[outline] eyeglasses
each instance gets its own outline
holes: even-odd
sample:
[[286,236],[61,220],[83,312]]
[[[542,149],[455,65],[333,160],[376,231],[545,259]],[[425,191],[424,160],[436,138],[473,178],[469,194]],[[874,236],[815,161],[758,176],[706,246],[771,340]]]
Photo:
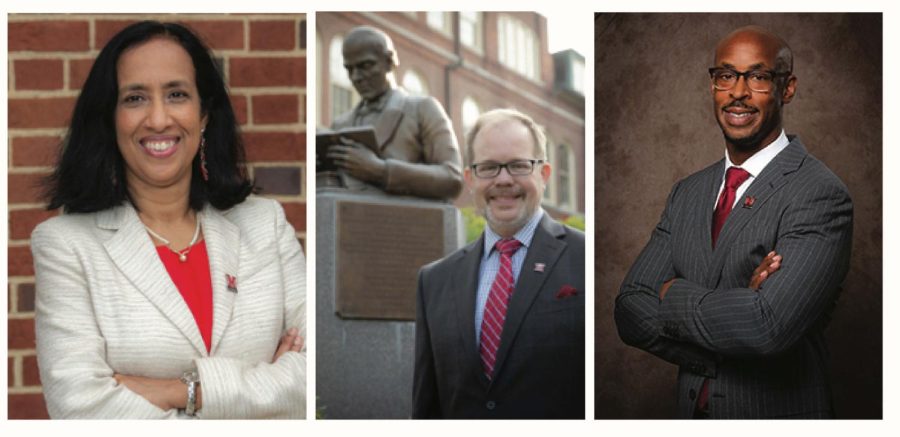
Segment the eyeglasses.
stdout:
[[470,167],[473,171],[476,177],[487,179],[497,177],[500,173],[501,169],[506,168],[508,173],[513,176],[531,175],[536,164],[542,164],[544,160],[515,160],[506,163],[486,162],[472,164]]
[[709,73],[714,87],[718,90],[725,91],[734,88],[738,82],[739,78],[744,77],[747,87],[753,91],[758,92],[767,93],[773,91],[775,87],[775,78],[782,76],[789,76],[792,72],[776,72],[772,70],[752,70],[744,72],[739,72],[731,68],[717,67],[711,67]]

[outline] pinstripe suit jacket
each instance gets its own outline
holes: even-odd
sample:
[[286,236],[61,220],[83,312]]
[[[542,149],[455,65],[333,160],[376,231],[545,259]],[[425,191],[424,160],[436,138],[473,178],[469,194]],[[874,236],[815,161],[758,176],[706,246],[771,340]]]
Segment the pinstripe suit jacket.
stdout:
[[[713,251],[711,244],[711,223],[713,210],[724,171],[722,160],[674,185],[660,221],[647,244],[626,276],[616,302],[615,316],[619,334],[627,344],[639,347],[679,366],[677,417],[691,418],[702,381],[709,377],[709,413],[711,418],[751,418],[832,417],[833,413],[827,367],[827,349],[823,334],[849,266],[852,226],[852,203],[845,185],[823,164],[807,153],[800,140],[793,136],[788,147],[776,156],[751,184],[728,217]],[[782,266],[755,291],[747,288],[754,269],[772,249],[783,256]],[[657,294],[665,280],[677,278],[662,301]],[[751,206],[745,205],[747,196],[755,199]]]
[[[127,388],[115,385],[114,373],[160,378],[176,378],[194,366],[199,370],[203,400],[200,418],[303,418],[305,413],[305,351],[284,353],[275,363],[270,363],[282,333],[289,327],[299,327],[305,336],[305,279],[303,254],[293,231],[277,201],[253,197],[225,212],[207,206],[200,216],[209,257],[213,292],[213,325],[210,354],[206,349],[194,318],[168,274],[144,228],[130,204],[95,213],[61,215],[39,225],[31,235],[36,274],[36,332],[38,363],[48,410],[52,418],[186,418],[175,410],[163,411]],[[237,293],[227,290],[226,273],[237,278]]]
[[[412,418],[530,418],[584,418],[584,234],[556,222],[545,213],[535,232],[510,300],[492,380],[484,376],[475,331],[475,303],[480,263],[483,256],[483,236],[475,242],[421,269],[417,294],[416,341]],[[576,288],[577,294],[566,297],[557,296],[565,285]],[[537,262],[545,265],[543,272],[532,268]]]

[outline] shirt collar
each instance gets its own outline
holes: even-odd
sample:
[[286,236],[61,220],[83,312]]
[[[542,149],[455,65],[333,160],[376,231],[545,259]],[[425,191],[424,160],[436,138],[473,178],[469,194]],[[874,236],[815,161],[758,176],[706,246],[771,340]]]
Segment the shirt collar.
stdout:
[[726,156],[725,166],[726,170],[732,166],[741,168],[747,171],[753,178],[757,177],[768,164],[773,160],[775,156],[783,150],[789,145],[789,141],[783,129],[779,136],[771,143],[757,152],[740,165],[733,164],[728,153],[727,147],[725,152]]
[[[512,236],[527,248],[529,247],[534,235],[536,229],[544,213],[542,208],[538,208],[535,213],[526,224]],[[484,234],[484,251],[485,257],[489,256],[497,241],[503,238],[491,229],[489,224],[486,224]]]

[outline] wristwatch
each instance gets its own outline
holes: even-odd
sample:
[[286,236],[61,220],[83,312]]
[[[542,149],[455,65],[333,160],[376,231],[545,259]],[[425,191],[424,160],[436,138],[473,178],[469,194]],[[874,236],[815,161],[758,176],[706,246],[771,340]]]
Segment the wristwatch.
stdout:
[[184,372],[180,379],[182,383],[186,384],[187,388],[187,403],[185,409],[185,413],[189,416],[195,416],[196,410],[196,401],[197,387],[200,383],[198,371],[194,370],[189,370]]

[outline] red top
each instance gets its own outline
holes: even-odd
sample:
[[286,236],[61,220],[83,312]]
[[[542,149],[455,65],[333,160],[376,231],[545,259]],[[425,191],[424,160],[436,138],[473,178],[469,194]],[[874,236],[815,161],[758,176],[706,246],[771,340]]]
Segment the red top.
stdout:
[[192,313],[196,322],[208,352],[210,351],[213,316],[212,288],[208,256],[205,241],[200,241],[193,246],[188,254],[186,262],[181,262],[178,255],[165,246],[156,246],[157,251],[170,276]]

